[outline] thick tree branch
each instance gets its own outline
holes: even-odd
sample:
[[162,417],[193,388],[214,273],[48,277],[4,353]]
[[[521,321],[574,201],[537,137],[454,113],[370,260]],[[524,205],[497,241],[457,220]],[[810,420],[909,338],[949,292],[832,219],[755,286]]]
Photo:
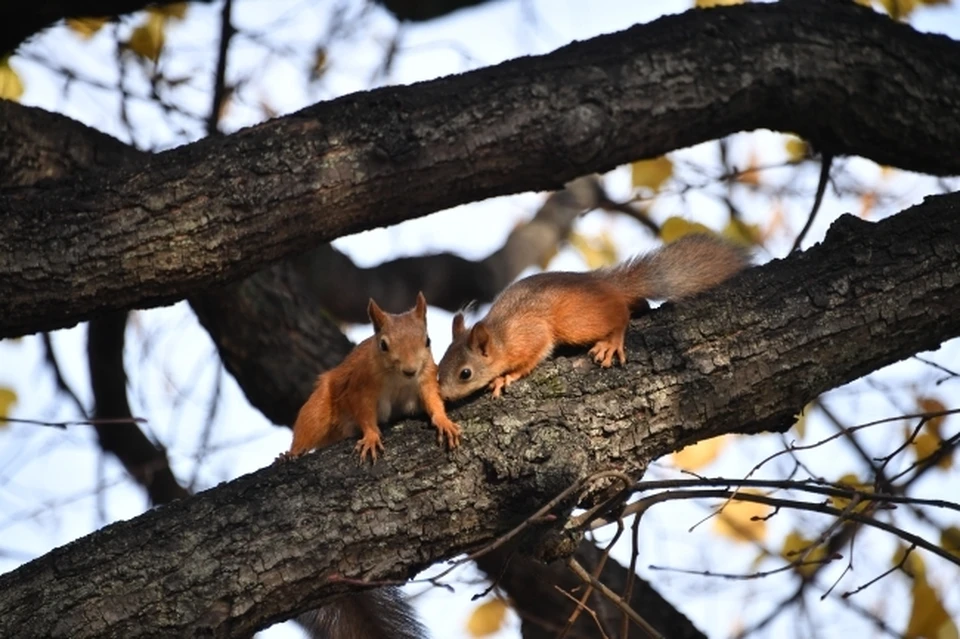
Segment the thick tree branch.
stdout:
[[558,492],[600,470],[615,467],[635,476],[653,459],[694,440],[725,433],[788,428],[801,406],[827,390],[960,334],[960,196],[940,196],[874,225],[846,215],[834,225],[823,244],[755,269],[683,305],[667,305],[633,323],[627,342],[630,361],[620,369],[600,370],[582,356],[550,360],[498,402],[486,397],[450,412],[464,426],[465,444],[453,455],[441,453],[424,423],[402,423],[386,435],[387,455],[373,468],[356,466],[349,441],[292,463],[267,468],[182,501],[111,526],[0,577],[0,635],[21,637],[174,636],[205,631],[212,636],[238,636],[308,609],[346,587],[337,577],[378,579],[403,577],[430,563],[487,542],[528,515]]
[[[30,2],[23,0],[11,0],[0,4],[0,55],[14,51],[26,38],[62,19],[96,16],[116,16],[141,10],[149,6],[171,4],[177,0],[47,0],[41,2]],[[209,2],[212,0],[189,0],[193,2]]]
[[761,128],[796,131],[826,153],[863,155],[885,164],[937,174],[960,174],[960,159],[952,151],[960,142],[960,45],[942,36],[924,35],[853,3],[824,0],[793,0],[690,12],[562,48],[551,55],[519,59],[491,68],[410,86],[357,93],[221,138],[204,140],[154,156],[142,166],[88,175],[82,184],[17,190],[0,195],[0,300],[0,337],[70,325],[100,311],[166,304],[210,286],[245,276],[279,259],[341,235],[396,222],[493,195],[554,188],[571,178],[739,131]]
[[[477,263],[451,254],[406,257],[368,268],[360,268],[328,243],[235,283],[191,296],[190,303],[211,335],[228,370],[237,378],[251,402],[275,423],[289,424],[312,387],[316,374],[337,364],[351,347],[334,321],[366,323],[366,302],[371,295],[388,311],[399,312],[407,309],[419,290],[425,291],[432,305],[454,311],[470,301],[488,302],[526,267],[543,262],[566,237],[578,215],[604,197],[596,178],[587,175],[550,196],[532,220],[515,228],[502,248]],[[36,109],[22,108],[11,102],[0,102],[0,136],[11,141],[0,149],[0,189],[35,184],[44,180],[80,179],[85,168],[111,169],[123,163],[137,164],[148,155],[67,117]]]
[[398,20],[418,22],[426,21],[447,15],[461,9],[481,5],[490,0],[376,0],[386,9],[392,13]]

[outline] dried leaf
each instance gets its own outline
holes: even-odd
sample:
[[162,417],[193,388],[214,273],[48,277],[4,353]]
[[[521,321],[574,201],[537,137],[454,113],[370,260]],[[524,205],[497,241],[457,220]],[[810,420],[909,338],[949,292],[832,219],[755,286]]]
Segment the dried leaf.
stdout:
[[590,269],[616,264],[618,260],[617,248],[607,233],[602,233],[595,237],[590,238],[575,232],[570,234],[569,243],[579,252]]
[[669,243],[689,234],[702,233],[716,236],[714,231],[705,225],[695,222],[690,221],[680,217],[673,216],[665,220],[661,226],[660,237],[665,243]]
[[722,229],[721,235],[732,242],[743,246],[750,247],[758,245],[761,241],[762,237],[762,232],[759,225],[752,224],[748,224],[737,218],[731,218],[730,222]]
[[[945,405],[937,399],[930,397],[921,397],[917,399],[918,412],[927,413],[932,413],[945,412],[947,409]],[[946,415],[939,415],[941,416],[931,417],[925,422],[924,427],[927,432],[931,433],[941,438],[941,427]]]
[[633,187],[638,188],[643,187],[651,190],[654,192],[658,192],[666,181],[673,175],[673,162],[665,155],[653,159],[636,161],[631,166]]
[[902,568],[911,576],[917,578],[924,578],[926,574],[925,564],[920,553],[915,551],[911,552],[909,556],[904,559],[907,548],[899,544],[892,558],[891,566],[897,566],[902,565]]
[[671,457],[673,464],[678,468],[689,471],[696,471],[706,466],[716,459],[729,441],[729,437],[725,434],[717,437],[710,438],[685,447],[679,451],[673,453]]
[[470,616],[467,623],[467,632],[472,637],[482,637],[495,633],[500,630],[504,623],[508,607],[507,602],[499,598],[494,598],[479,605]]
[[942,531],[940,541],[940,547],[957,557],[960,558],[960,527],[954,526],[950,526]]
[[[838,479],[836,483],[847,488],[863,493],[873,493],[874,489],[872,484],[862,482],[855,474],[846,474]],[[845,497],[833,496],[829,499],[832,506],[839,510],[844,510],[850,505],[851,500]],[[861,512],[870,506],[869,500],[863,500],[853,510],[853,512]]]
[[19,101],[23,94],[24,88],[22,81],[16,71],[9,64],[10,55],[0,57],[0,99],[4,99],[14,101]]
[[[763,518],[769,515],[772,510],[770,506],[754,502],[735,499],[726,505],[720,513],[714,518],[714,531],[719,534],[735,541],[746,542],[762,541],[767,535],[767,523]],[[760,491],[744,489],[739,493],[764,494]]]
[[789,562],[797,561],[801,563],[794,568],[800,573],[807,576],[812,575],[818,568],[817,562],[823,562],[827,555],[827,548],[822,542],[813,547],[815,540],[807,539],[799,531],[792,531],[785,537],[781,551],[781,556]]
[[17,402],[17,394],[12,388],[6,387],[0,387],[0,428],[5,427],[8,423],[5,418],[9,417],[12,406]]
[[[911,441],[910,446],[915,450],[917,462],[921,462],[926,460],[939,450],[942,440],[937,435],[927,432],[921,432]],[[952,455],[949,454],[944,456],[937,461],[937,467],[944,469],[948,469],[952,467],[953,463]]]
[[158,59],[164,43],[164,32],[166,21],[163,16],[149,11],[146,21],[134,30],[127,45],[130,49],[143,58],[154,61]]
[[328,54],[326,48],[322,46],[318,46],[314,54],[314,58],[310,73],[312,80],[316,80],[323,76],[328,67]]
[[958,629],[943,605],[938,594],[930,584],[922,576],[914,579],[912,591],[913,599],[910,617],[905,636],[911,639],[945,639],[958,637]]
[[89,39],[95,34],[109,21],[109,17],[105,16],[97,17],[69,18],[65,20],[67,27],[85,39]]
[[789,163],[798,163],[812,156],[812,150],[810,146],[806,141],[799,137],[794,135],[787,135],[784,144]]

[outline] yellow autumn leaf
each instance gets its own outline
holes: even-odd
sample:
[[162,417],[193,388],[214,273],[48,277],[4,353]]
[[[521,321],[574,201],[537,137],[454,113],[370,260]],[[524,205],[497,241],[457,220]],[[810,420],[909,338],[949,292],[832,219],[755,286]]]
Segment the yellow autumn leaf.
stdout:
[[[874,489],[872,484],[862,482],[855,474],[845,474],[835,482],[843,487],[863,493],[873,493]],[[845,510],[850,504],[851,500],[845,497],[837,496],[831,496],[829,500],[832,506],[839,510]],[[870,500],[862,500],[852,511],[858,513],[870,507]]]
[[689,471],[697,471],[715,460],[728,443],[729,439],[728,435],[723,435],[707,439],[685,447],[679,451],[673,453],[671,457],[673,463],[677,468]]
[[17,394],[13,389],[5,387],[0,387],[0,428],[4,427],[9,423],[5,420],[10,414],[10,410],[17,400]]
[[936,590],[922,577],[914,578],[912,590],[913,600],[910,617],[905,635],[908,639],[939,639],[956,638],[958,634],[958,629],[943,605]]
[[607,233],[602,233],[595,237],[589,238],[581,234],[573,232],[570,236],[568,241],[581,255],[590,269],[616,264],[618,260],[617,248]]
[[672,242],[684,236],[697,233],[716,235],[715,231],[704,225],[696,222],[692,222],[681,217],[673,216],[665,220],[661,226],[660,235],[661,239],[666,243]]
[[755,246],[760,242],[762,236],[762,232],[759,225],[752,224],[748,224],[737,218],[732,218],[722,231],[721,235],[725,238],[736,244],[748,247]]
[[[766,522],[763,518],[769,515],[772,510],[770,506],[754,502],[735,499],[725,505],[723,509],[714,519],[714,531],[720,535],[732,540],[742,542],[762,541],[766,536],[767,528]],[[756,490],[744,489],[737,492],[741,494],[764,494]]]
[[104,16],[95,17],[69,18],[65,20],[67,27],[85,39],[89,39],[103,27],[108,21],[110,17]]
[[916,9],[919,4],[923,4],[922,0],[879,0],[880,5],[894,20],[902,20],[906,18]]
[[318,46],[314,53],[314,58],[310,74],[312,79],[315,80],[323,76],[328,67],[328,54],[326,48],[322,46]]
[[634,188],[645,187],[655,192],[659,191],[665,182],[672,176],[673,170],[673,163],[666,155],[647,160],[640,160],[632,163],[631,167],[632,175],[632,183]]
[[892,558],[891,566],[900,566],[911,576],[917,578],[925,578],[926,573],[925,564],[920,553],[913,551],[904,559],[907,548],[902,545],[898,545]]
[[[921,432],[912,440],[910,446],[915,450],[917,461],[922,462],[938,451],[941,445],[941,440],[937,435],[926,432]],[[952,455],[947,454],[938,460],[937,465],[940,468],[947,469],[951,468],[953,463]]]
[[508,608],[507,602],[499,598],[494,598],[478,606],[472,613],[467,622],[467,631],[470,636],[475,637],[481,637],[489,635],[499,631],[504,622]]
[[166,18],[175,18],[180,20],[184,19],[187,9],[187,2],[178,2],[151,7],[147,9],[147,12]]
[[807,142],[798,136],[792,135],[787,135],[784,145],[789,163],[798,163],[811,156],[811,148]]
[[700,8],[710,8],[720,6],[731,6],[744,3],[744,0],[695,0],[695,7]]
[[950,526],[942,531],[940,541],[940,547],[957,557],[960,558],[960,527],[954,526]]
[[[944,412],[947,410],[945,405],[937,399],[930,397],[921,397],[917,399],[918,412],[927,413],[935,413]],[[928,432],[936,435],[938,439],[941,438],[941,427],[946,415],[939,415],[941,416],[931,417],[925,422],[924,427]]]
[[826,546],[822,543],[812,547],[816,540],[805,539],[798,531],[792,531],[785,537],[781,551],[781,556],[789,562],[799,562],[795,569],[802,574],[806,576],[812,575],[819,567],[817,562],[823,562],[826,556]]
[[130,49],[143,58],[154,61],[158,59],[164,43],[164,30],[166,22],[163,16],[149,11],[146,21],[134,30],[127,45]]
[[18,101],[21,97],[24,91],[23,83],[15,70],[9,64],[10,55],[0,57],[0,99],[4,99],[14,101]]

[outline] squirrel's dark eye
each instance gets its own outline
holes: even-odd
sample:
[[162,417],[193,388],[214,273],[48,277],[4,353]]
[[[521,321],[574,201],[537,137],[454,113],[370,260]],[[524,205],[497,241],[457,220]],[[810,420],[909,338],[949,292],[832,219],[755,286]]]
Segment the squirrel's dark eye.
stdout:
[[389,348],[387,341],[385,339],[381,339],[379,343],[381,351],[386,352],[390,349]]
[[426,347],[428,347],[428,349],[431,345],[431,341],[429,337],[429,335],[426,339]]
[[463,368],[459,373],[459,380],[466,381],[470,379],[472,375],[472,370],[469,368]]

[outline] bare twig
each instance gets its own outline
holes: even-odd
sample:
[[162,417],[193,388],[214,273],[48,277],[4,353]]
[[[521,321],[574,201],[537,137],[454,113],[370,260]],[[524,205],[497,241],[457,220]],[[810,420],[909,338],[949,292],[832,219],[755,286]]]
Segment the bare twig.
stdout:
[[569,568],[587,584],[591,585],[639,626],[650,639],[664,639],[662,634],[657,631],[618,595],[587,572],[572,556],[567,562]]

